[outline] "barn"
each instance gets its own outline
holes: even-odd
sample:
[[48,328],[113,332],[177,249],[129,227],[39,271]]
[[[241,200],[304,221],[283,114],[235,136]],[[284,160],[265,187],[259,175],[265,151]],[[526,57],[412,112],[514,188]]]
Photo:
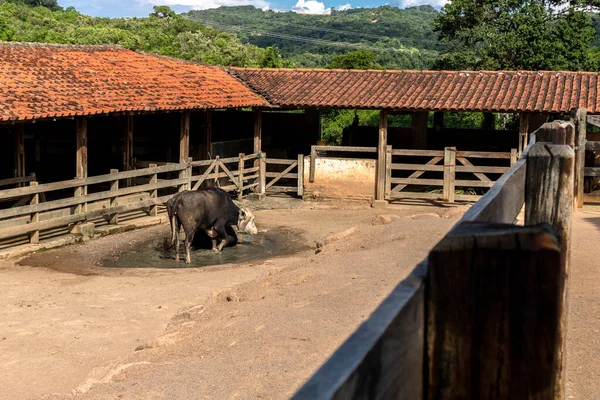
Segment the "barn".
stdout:
[[[368,71],[220,68],[127,50],[118,46],[84,46],[1,42],[0,47],[0,139],[4,144],[0,150],[0,239],[8,247],[81,230],[81,225],[112,226],[140,216],[157,216],[161,204],[179,190],[217,183],[241,197],[247,194],[291,191],[307,198],[345,197],[373,201],[377,206],[401,198],[422,198],[447,201],[476,199],[512,164],[528,142],[528,135],[549,118],[570,113],[578,124],[599,111],[598,73],[509,71]],[[334,109],[380,109],[379,128],[352,126],[345,132],[343,146],[320,145],[320,112]],[[520,114],[520,130],[511,131],[446,129],[443,113],[474,111]],[[584,171],[585,137],[577,137],[579,157],[579,201],[583,201],[583,175],[598,175],[592,159]],[[409,113],[412,123],[407,127],[388,127],[389,116]],[[453,195],[458,187],[475,188],[474,192]],[[592,141],[587,145],[590,152],[596,148]],[[438,189],[424,193],[419,187]]]

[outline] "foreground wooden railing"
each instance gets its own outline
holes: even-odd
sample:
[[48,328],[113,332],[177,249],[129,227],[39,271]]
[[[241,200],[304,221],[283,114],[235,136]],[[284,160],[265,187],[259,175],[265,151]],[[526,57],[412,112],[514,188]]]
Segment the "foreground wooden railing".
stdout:
[[[566,282],[569,267],[570,229],[573,206],[574,151],[556,134],[552,139],[555,144],[536,142],[534,133],[531,143],[522,156],[463,217],[406,279],[402,281],[372,314],[293,397],[298,400],[339,399],[563,399],[565,386],[564,376],[566,317]],[[513,224],[525,204],[525,227]]]

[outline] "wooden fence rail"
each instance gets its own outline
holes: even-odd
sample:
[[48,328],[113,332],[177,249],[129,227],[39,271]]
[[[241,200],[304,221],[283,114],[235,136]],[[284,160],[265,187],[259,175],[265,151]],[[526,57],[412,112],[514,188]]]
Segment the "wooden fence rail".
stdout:
[[[299,196],[303,196],[304,154],[299,154],[297,159],[273,159],[265,158],[265,178],[266,176],[265,188],[266,192],[295,192]],[[289,185],[282,185],[282,180],[286,181]],[[270,166],[279,169],[273,172],[273,168],[269,168]],[[279,182],[279,186],[275,184]]]
[[[530,144],[519,159],[463,217],[406,279],[402,281],[371,315],[292,398],[298,400],[347,399],[563,399],[565,387],[564,372],[564,351],[566,324],[566,293],[569,259],[571,218],[574,201],[574,151],[565,144],[537,143],[533,133]],[[525,227],[514,224],[525,204]],[[422,154],[433,158],[441,155]]]

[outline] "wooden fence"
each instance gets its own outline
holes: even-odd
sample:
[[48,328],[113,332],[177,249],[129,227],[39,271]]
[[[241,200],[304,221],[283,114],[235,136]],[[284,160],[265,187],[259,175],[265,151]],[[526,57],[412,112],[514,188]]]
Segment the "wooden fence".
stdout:
[[[566,290],[569,264],[571,216],[574,204],[574,150],[563,141],[553,139],[555,143],[536,143],[533,133],[531,143],[522,156],[464,216],[407,278],[401,282],[373,313],[294,396],[295,400],[344,399],[559,399],[564,398],[565,374]],[[515,225],[516,218],[525,204],[525,226]]]
[[[459,151],[454,147],[448,147],[443,150],[415,150],[393,149],[388,145],[386,157],[386,200],[390,200],[402,198],[421,198],[439,200],[452,203],[456,200],[475,201],[481,198],[482,194],[472,193],[465,193],[463,189],[482,188],[491,188],[495,182],[494,175],[498,176],[506,172],[517,161],[517,150],[513,148],[512,152],[491,152]],[[489,161],[505,160],[506,166],[496,165],[482,165],[482,161]],[[429,187],[429,192],[408,190],[416,186]],[[463,193],[456,193],[458,188],[462,188]],[[477,159],[478,163],[474,165],[473,159]]]
[[297,160],[287,159],[271,159],[267,158],[265,153],[264,157],[266,182],[265,188],[266,192],[295,192],[300,198],[303,194],[304,158],[304,154],[299,154]]
[[[584,167],[584,178],[587,184],[590,186],[586,191],[592,191],[591,184],[594,178],[600,177],[600,167]],[[585,145],[585,150],[588,151],[593,152],[596,154],[600,154],[600,141],[587,141]],[[586,202],[600,203],[600,195],[594,194],[584,194],[584,198]],[[592,166],[596,157],[593,157],[591,160]]]

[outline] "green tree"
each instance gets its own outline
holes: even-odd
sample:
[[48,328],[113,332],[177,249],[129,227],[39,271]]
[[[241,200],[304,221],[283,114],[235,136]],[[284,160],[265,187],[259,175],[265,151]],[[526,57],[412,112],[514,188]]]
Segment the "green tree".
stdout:
[[384,69],[376,62],[377,56],[374,52],[366,50],[356,50],[334,57],[328,67],[328,68],[343,69]]
[[58,4],[57,0],[10,0],[11,2],[24,4],[33,7],[45,7],[50,9],[53,11],[61,10],[62,9]]
[[[573,5],[578,0],[571,0],[571,6],[564,0],[554,0],[552,4],[543,0],[453,0],[442,8],[441,12],[434,22],[434,27],[446,49],[434,66],[440,69],[485,69],[496,70],[501,69],[516,70],[565,69],[569,70],[594,69],[598,68],[598,56],[591,46],[595,38],[595,34],[590,16],[581,9]],[[562,6],[562,11],[557,11],[559,6]]]

